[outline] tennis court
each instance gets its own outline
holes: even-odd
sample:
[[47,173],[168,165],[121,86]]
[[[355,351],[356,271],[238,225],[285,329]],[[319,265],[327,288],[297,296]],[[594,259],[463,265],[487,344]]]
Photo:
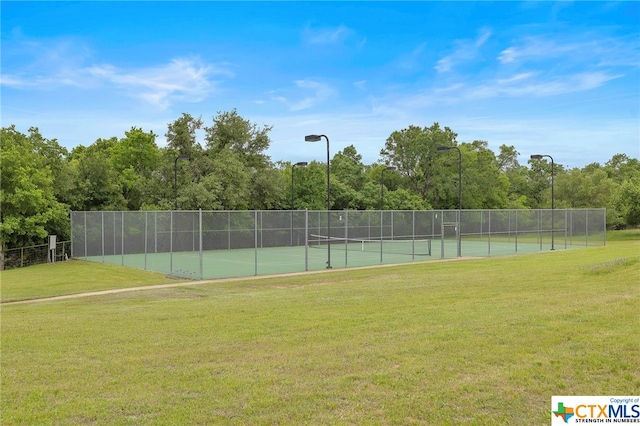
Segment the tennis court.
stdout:
[[430,261],[450,258],[498,256],[552,250],[561,250],[605,244],[605,209],[569,209],[565,210],[491,210],[397,211],[216,211],[72,212],[72,258],[109,263],[153,271],[189,279],[210,279],[274,274],[343,268]]

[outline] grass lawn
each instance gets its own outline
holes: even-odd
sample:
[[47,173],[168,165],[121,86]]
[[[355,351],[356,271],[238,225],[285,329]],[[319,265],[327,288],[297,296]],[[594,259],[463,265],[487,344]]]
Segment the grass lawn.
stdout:
[[32,299],[112,289],[168,283],[181,282],[161,274],[137,269],[122,267],[104,263],[98,263],[76,260],[71,261],[42,264],[21,268],[3,271],[1,275],[1,284],[0,301],[6,302]]
[[[552,395],[638,395],[640,384],[640,284],[640,237],[632,233],[608,240],[607,246],[495,258],[414,264],[283,277],[208,283],[195,286],[155,289],[59,301],[1,306],[2,379],[1,398],[2,424],[157,425],[196,424],[260,425],[285,424],[405,425],[462,424],[549,424]],[[2,275],[2,301],[87,291],[72,284],[80,270],[68,272],[70,285],[59,281],[54,292],[46,279],[55,280],[82,261],[51,265],[61,269],[17,290],[18,273],[31,274],[32,267]],[[89,263],[95,282],[90,290],[168,282],[164,276],[142,272],[148,281],[137,281],[134,270]]]

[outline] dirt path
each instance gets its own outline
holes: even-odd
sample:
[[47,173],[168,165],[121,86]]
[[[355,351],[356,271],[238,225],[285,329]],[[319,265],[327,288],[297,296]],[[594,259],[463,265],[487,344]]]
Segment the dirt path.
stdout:
[[[243,281],[282,277],[286,277],[322,273],[328,273],[340,271],[386,267],[403,265],[407,264],[395,264],[391,265],[379,265],[356,268],[334,269],[326,270],[310,271],[282,274],[253,276],[206,280],[181,282],[123,288],[97,291],[33,299],[14,301],[9,301],[0,303],[2,306],[11,305],[63,300],[120,293],[138,291],[191,286],[214,283],[219,283],[237,281]],[[467,257],[456,258],[436,260],[435,262],[444,262],[450,261],[467,260],[473,258]],[[434,262],[433,260],[428,263]]]

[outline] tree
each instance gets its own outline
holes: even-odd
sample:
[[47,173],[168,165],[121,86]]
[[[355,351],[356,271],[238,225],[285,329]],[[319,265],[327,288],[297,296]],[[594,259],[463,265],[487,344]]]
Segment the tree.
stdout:
[[73,192],[73,184],[74,176],[68,160],[69,153],[67,149],[60,145],[56,139],[48,139],[43,137],[36,126],[28,129],[28,138],[33,148],[34,153],[41,157],[44,166],[49,168],[51,172],[53,180],[53,189],[56,199],[64,204],[68,204]]
[[203,122],[201,118],[196,119],[184,112],[181,117],[177,119],[173,122],[168,124],[168,129],[166,135],[168,148],[175,151],[179,155],[189,155],[192,157],[196,156],[196,152],[201,152],[202,148],[197,141],[196,131],[202,128]]
[[133,127],[125,133],[125,137],[116,142],[111,146],[109,159],[118,176],[126,203],[129,210],[139,210],[144,203],[148,191],[147,184],[156,168],[160,154],[155,141],[156,136],[152,131],[147,133],[137,127]]
[[[505,208],[508,204],[508,198],[509,180],[506,175],[500,172],[501,163],[489,148],[487,141],[476,141],[461,144],[461,149],[463,153],[463,207],[471,209],[498,209]],[[512,162],[511,166],[516,167]]]
[[198,205],[192,200],[179,197],[178,204],[187,209],[199,209],[245,210],[249,208],[251,174],[247,172],[240,156],[228,150],[222,150],[214,156],[209,156],[204,160],[206,173],[194,184],[199,186],[210,194],[206,198],[210,204]]
[[[333,209],[340,210],[352,209],[353,210],[360,209],[363,204],[363,200],[362,193],[355,190],[349,185],[332,176],[331,177],[331,204]],[[326,210],[326,204],[324,208]]]
[[95,143],[84,149],[72,153],[76,168],[76,183],[77,203],[76,210],[126,210],[126,201],[124,197],[118,173],[110,160],[112,147],[119,142],[115,137],[107,140],[99,138]]
[[563,206],[573,208],[606,207],[611,205],[611,197],[615,189],[616,184],[607,174],[605,170],[598,165],[589,165],[581,170],[576,168],[557,176],[555,181],[556,187],[555,195],[558,206]]
[[385,204],[384,208],[391,210],[431,210],[432,206],[425,201],[418,195],[403,188],[400,188],[394,191],[390,191],[385,195],[384,204]]
[[228,150],[238,155],[243,164],[249,169],[260,170],[270,166],[270,158],[264,153],[270,147],[270,141],[268,134],[272,127],[267,125],[261,128],[238,115],[237,111],[234,109],[230,112],[218,113],[218,116],[213,118],[214,124],[210,127],[205,127],[205,135],[207,149],[210,155],[215,156],[224,151]]
[[[327,206],[326,166],[327,165],[316,161],[312,161],[307,167],[297,167],[294,172],[295,174],[294,197],[294,209],[324,210]],[[284,175],[283,180],[288,183],[289,189],[291,184],[291,165],[288,163],[281,163],[281,173]],[[332,190],[332,201],[335,196]],[[290,189],[287,193],[291,196]]]
[[605,169],[610,177],[617,183],[621,183],[626,180],[640,178],[640,161],[636,158],[631,158],[624,154],[615,154],[605,165]]
[[420,195],[422,199],[438,208],[446,194],[447,179],[444,172],[446,168],[444,161],[437,153],[437,146],[457,146],[457,134],[446,126],[443,130],[437,122],[430,127],[421,128],[412,125],[405,129],[393,132],[385,143],[385,147],[380,153],[384,163],[397,167],[399,173],[407,177],[409,189]]
[[635,226],[640,225],[640,180],[633,180],[629,179],[624,181],[618,188],[614,196],[613,204],[619,212],[626,225]]
[[[223,189],[217,192],[217,196],[224,208],[243,209],[250,208],[262,209],[274,206],[281,205],[285,188],[278,189],[284,183],[276,177],[278,173],[265,152],[271,143],[268,134],[272,127],[266,126],[262,128],[239,116],[235,109],[230,112],[218,113],[212,126],[204,128],[206,144],[204,155],[207,159],[202,164],[201,174],[197,181],[206,182],[205,187],[210,188],[219,187]],[[217,183],[211,182],[213,178],[217,179]]]
[[41,154],[44,147],[33,141],[44,142],[35,128],[31,128],[29,137],[17,131],[13,125],[0,131],[0,162],[2,166],[2,178],[0,184],[0,204],[2,208],[0,212],[0,270],[4,269],[4,253],[7,248],[41,244],[49,234],[57,234],[65,237],[69,236],[68,213],[67,207],[55,199],[53,184],[54,180],[51,165],[47,164],[47,157]]
[[519,164],[517,157],[521,154],[512,146],[503,145],[500,146],[500,152],[497,158],[500,172],[508,179],[509,184],[507,194],[507,203],[505,207],[512,209],[520,209],[527,208],[527,198],[525,194],[528,194],[527,181],[528,170],[527,167]]
[[365,167],[362,161],[362,157],[353,145],[345,147],[342,151],[338,151],[331,160],[331,176],[332,176],[355,191],[361,191],[367,179],[365,172]]
[[552,203],[551,196],[551,191],[552,175],[554,179],[564,172],[564,168],[561,164],[555,163],[553,169],[553,174],[551,163],[545,159],[530,159],[528,163],[532,166],[528,172],[527,181],[527,200],[529,208],[550,208]]

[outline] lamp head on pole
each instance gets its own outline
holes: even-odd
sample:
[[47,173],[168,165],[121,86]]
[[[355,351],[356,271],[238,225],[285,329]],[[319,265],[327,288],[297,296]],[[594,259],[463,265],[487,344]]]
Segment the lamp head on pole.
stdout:
[[452,149],[452,147],[444,146],[438,146],[437,149],[437,151],[441,151],[440,152],[444,151],[448,151]]
[[397,170],[397,168],[393,166],[389,166],[387,167],[383,170],[389,171],[393,171]]
[[543,155],[539,154],[533,154],[535,155],[531,155],[530,158],[531,159],[535,160],[539,160],[543,158]]
[[293,165],[293,166],[297,166],[304,167],[308,165],[308,162],[298,162]]
[[305,136],[305,142],[316,142],[321,141],[321,135],[309,135]]

